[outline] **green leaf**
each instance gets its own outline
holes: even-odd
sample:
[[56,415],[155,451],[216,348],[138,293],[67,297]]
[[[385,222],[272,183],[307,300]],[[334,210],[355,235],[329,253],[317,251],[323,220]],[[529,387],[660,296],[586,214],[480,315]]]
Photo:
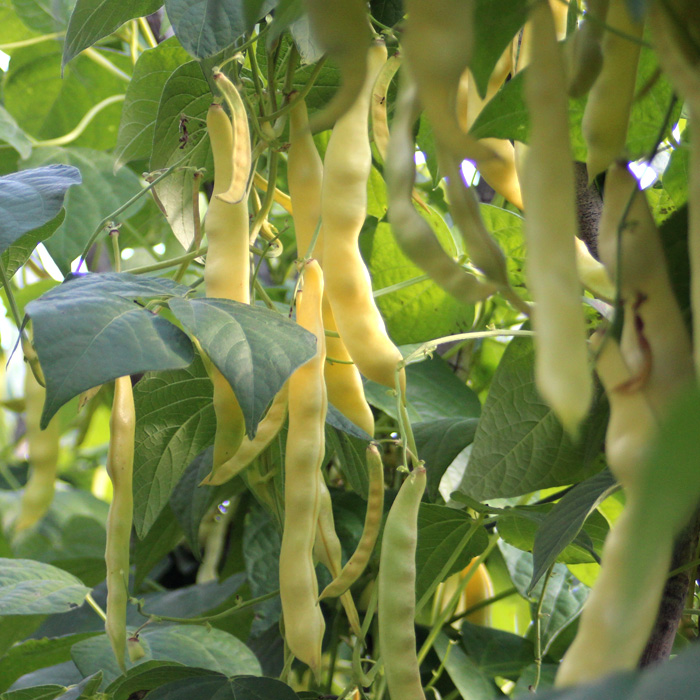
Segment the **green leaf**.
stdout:
[[477,0],[476,5],[474,23],[474,48],[470,68],[474,77],[479,95],[483,98],[486,94],[489,78],[498,60],[517,32],[523,25],[527,17],[528,5],[527,0]]
[[200,700],[256,700],[298,700],[296,693],[288,686],[280,681],[270,678],[259,678],[244,676],[238,676],[233,678],[192,679],[179,681],[163,686],[149,694],[149,700],[190,700],[193,696]]
[[64,66],[82,51],[95,43],[99,40],[110,35],[129,20],[154,13],[162,5],[161,0],[127,0],[116,3],[109,0],[77,0],[69,21],[64,46],[62,64]]
[[[414,422],[437,420],[444,418],[467,418],[478,417],[482,411],[478,396],[461,380],[454,373],[447,362],[437,355],[430,359],[410,365],[406,368],[407,378],[407,399],[409,418]],[[365,384],[365,390],[368,402],[382,410],[393,418],[397,417],[396,398],[388,389],[368,380]]]
[[[590,589],[575,578],[568,570],[564,564],[555,564],[548,580],[541,611],[541,623],[540,630],[542,654],[546,654],[551,644],[562,631],[580,614]],[[500,540],[499,545],[514,585],[523,597],[527,597],[527,590],[532,577],[533,559],[531,554],[519,550]],[[544,582],[540,581],[530,596],[532,616],[534,616],[538,601],[541,596]]]
[[61,695],[64,691],[65,687],[61,685],[43,685],[25,688],[15,690],[0,694],[0,700],[53,700]]
[[26,159],[31,155],[32,149],[32,145],[30,140],[11,115],[4,107],[0,106],[0,141],[4,141],[14,148],[19,154],[21,158]]
[[524,273],[526,250],[523,229],[524,218],[516,213],[488,204],[480,204],[480,212],[488,230],[502,249],[505,255],[509,279],[514,286],[520,286],[524,284]]
[[676,209],[680,209],[687,201],[688,195],[688,183],[690,176],[690,151],[689,144],[684,141],[681,146],[673,150],[668,164],[662,175],[662,184],[664,189],[670,197]]
[[535,652],[533,642],[518,635],[501,630],[486,627],[474,624],[464,620],[461,629],[463,646],[470,659],[490,678],[501,676],[515,681],[522,671],[532,662]]
[[33,671],[70,660],[70,649],[74,643],[93,637],[93,633],[85,633],[81,634],[72,634],[61,637],[53,638],[29,639],[19,644],[14,645],[4,656],[0,657],[0,690],[7,690],[18,678]]
[[171,282],[112,273],[103,275],[93,274],[69,280],[28,304],[26,310],[33,320],[34,342],[46,379],[46,396],[42,418],[43,428],[60,407],[84,391],[122,376],[141,373],[148,370],[181,368],[191,363],[193,356],[192,342],[181,330],[165,319],[134,303],[135,298],[176,293]]
[[[458,545],[476,522],[464,512],[444,506],[422,503],[419,510],[418,523],[418,540],[416,556],[417,575],[416,580],[416,597],[418,601],[433,584],[441,582],[438,578],[442,568],[454,552]],[[477,556],[487,547],[488,539],[484,528],[478,528],[460,554],[444,578],[465,568],[473,557]]]
[[602,501],[610,495],[618,486],[608,469],[578,484],[555,505],[544,520],[538,530],[534,541],[533,554],[533,577],[528,590],[532,590],[542,576],[559,555],[574,539],[587,519]]
[[[136,664],[126,662],[129,669],[152,659],[159,660],[175,661],[186,665],[210,670],[227,676],[241,674],[259,675],[261,671],[259,663],[253,654],[244,643],[228,633],[218,629],[194,625],[172,625],[153,628],[146,628],[140,633],[139,638],[146,653],[145,658]],[[98,670],[103,670],[105,683],[111,683],[121,675],[108,638],[105,634],[74,645],[71,652],[73,661],[85,676]]]
[[310,333],[280,314],[263,307],[250,305],[224,299],[173,299],[170,306],[176,317],[197,339],[213,363],[226,378],[232,387],[244,415],[247,434],[253,439],[258,424],[266,409],[294,370],[312,357],[315,351],[315,338]]
[[537,393],[534,381],[534,352],[530,338],[516,338],[510,342],[493,379],[477,430],[469,462],[458,490],[478,500],[522,495],[538,489],[575,483],[600,470],[601,466],[598,460],[606,425],[607,412],[596,405],[591,416],[584,425],[580,442],[573,444],[549,408]]
[[103,678],[102,672],[98,670],[77,684],[67,688],[65,692],[59,696],[57,700],[92,700],[101,685]]
[[158,114],[161,93],[170,75],[181,65],[188,61],[188,56],[174,37],[163,42],[154,48],[143,52],[134,67],[132,79],[127,88],[125,101],[123,107],[115,151],[116,160],[114,168],[118,169],[130,161],[150,156],[155,126]]
[[404,12],[403,4],[402,0],[370,0],[370,12],[375,19],[387,26],[392,27],[403,18]]
[[200,59],[210,57],[231,46],[251,28],[257,20],[266,14],[276,3],[270,0],[255,3],[257,11],[249,15],[249,7],[240,0],[199,0],[193,3],[189,0],[165,0],[165,8],[176,35],[183,47],[193,56]]
[[66,28],[71,10],[75,0],[58,0],[54,2],[48,3],[37,0],[12,0],[15,11],[24,24],[28,27],[40,33],[50,33],[63,30]]
[[[386,288],[404,284],[417,278],[425,277],[423,271],[409,260],[398,247],[389,224],[382,221],[372,233],[364,232],[361,237],[362,252],[370,270],[377,303],[392,338],[397,344],[423,342],[440,336],[470,330],[474,319],[474,307],[460,303],[428,278],[393,291],[383,292]],[[425,214],[437,235],[438,239],[450,255],[457,256],[453,237],[443,219],[435,210],[431,209],[429,214]]]
[[456,645],[450,647],[448,635],[441,631],[435,641],[434,648],[440,660],[462,698],[469,698],[469,700],[491,700],[492,698],[503,697],[496,687],[470,657],[466,655],[461,647]]
[[[81,255],[86,244],[102,220],[142,190],[135,172],[125,169],[116,175],[113,174],[114,160],[110,154],[81,148],[51,148],[35,149],[26,165],[45,165],[51,163],[64,163],[75,167],[80,171],[83,183],[81,187],[70,190],[65,197],[66,216],[63,223],[45,244],[52,257],[64,275],[70,273],[72,261]],[[122,220],[139,210],[146,201],[143,196],[122,215]]]
[[[93,107],[106,98],[123,95],[126,85],[125,78],[130,73],[132,64],[128,56],[104,49],[93,49],[125,74],[118,75],[86,56],[79,56],[67,67],[61,80],[61,44],[57,41],[46,41],[13,52],[12,62],[4,83],[4,106],[27,134],[41,140],[60,138],[70,133]],[[99,150],[112,148],[116,141],[121,102],[115,101],[96,113],[78,136],[70,142],[71,147],[84,147]],[[42,151],[46,146],[34,150]]]
[[443,418],[435,420],[416,423],[412,426],[420,460],[424,460],[427,471],[427,487],[431,500],[435,500],[438,494],[440,480],[449,466],[463,449],[473,442],[478,422],[478,418]]
[[105,690],[106,694],[113,700],[129,700],[136,692],[151,691],[168,683],[187,678],[199,678],[213,675],[211,670],[191,667],[169,661],[150,660],[128,670],[126,674],[114,680]]
[[368,494],[369,481],[366,463],[366,451],[368,440],[356,437],[344,431],[339,430],[327,423],[326,428],[326,448],[334,453],[338,461],[340,469],[352,489],[366,499]]
[[23,559],[0,559],[0,615],[31,615],[67,612],[81,604],[90,590],[78,579],[62,570],[50,565]]
[[135,569],[134,580],[134,587],[138,589],[154,568],[158,564],[173,550],[182,539],[182,532],[178,522],[171,508],[167,505],[160,512],[155,522],[143,539],[138,540],[134,548],[132,558]]
[[58,215],[40,227],[26,233],[19,237],[2,255],[2,261],[7,276],[10,280],[14,275],[26,262],[31,256],[38,244],[50,237],[65,220],[65,210],[61,209]]
[[56,217],[63,205],[64,199],[70,187],[81,183],[81,174],[76,168],[65,165],[52,165],[14,173],[0,178],[0,254],[4,252],[24,234],[42,226]]
[[[206,130],[206,115],[213,98],[209,84],[205,78],[202,65],[196,61],[191,61],[176,68],[167,79],[163,88],[153,131],[151,170],[168,167],[184,159],[173,173],[155,187],[175,236],[186,250],[194,239],[193,196],[195,181],[193,170],[205,167],[209,150],[209,142]],[[186,143],[181,142],[184,117],[188,135]]]
[[134,523],[138,536],[143,539],[168,501],[173,490],[187,466],[196,456],[213,443],[216,426],[216,421],[212,403],[213,389],[201,359],[197,354],[193,363],[185,369],[147,374],[134,388],[134,398],[137,418],[134,466]]

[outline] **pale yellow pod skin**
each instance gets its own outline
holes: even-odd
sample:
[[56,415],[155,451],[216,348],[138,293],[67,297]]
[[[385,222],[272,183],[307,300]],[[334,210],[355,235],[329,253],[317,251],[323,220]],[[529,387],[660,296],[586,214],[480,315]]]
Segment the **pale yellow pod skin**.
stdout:
[[[326,568],[334,578],[338,576],[342,568],[342,547],[335,529],[331,497],[323,476],[320,470],[318,475],[319,483],[320,505],[314,548],[314,555]],[[349,625],[353,633],[358,636],[362,636],[361,627],[358,613],[353,600],[352,595],[349,591],[345,591],[340,597],[341,602],[345,610]]]
[[285,510],[279,569],[280,589],[286,641],[292,654],[309,666],[318,679],[321,666],[321,648],[325,624],[318,600],[318,586],[314,567],[313,554],[318,516],[320,511],[319,472],[325,452],[325,421],[327,402],[323,374],[325,358],[325,338],[322,319],[323,278],[319,264],[313,259],[304,267],[304,288],[297,300],[297,323],[317,337],[317,348],[314,356],[294,371],[289,380],[289,421],[285,459]]
[[279,433],[287,418],[288,404],[288,382],[286,382],[275,397],[265,416],[258,425],[255,437],[251,439],[245,436],[233,457],[221,465],[215,473],[210,473],[199,485],[219,485],[225,483],[239,474],[255,460],[270,444]]
[[[207,115],[207,125],[211,139],[215,170],[214,190],[205,219],[208,248],[204,274],[207,297],[230,299],[244,303],[250,303],[249,284],[249,220],[247,200],[232,204],[225,202],[215,195],[228,191],[233,171],[232,153],[233,147],[233,134],[231,122],[221,105],[212,104]],[[214,391],[213,401],[217,422],[214,448],[213,471],[233,457],[241,444],[245,433],[245,423],[241,408],[229,383],[217,368],[213,367],[211,375]]]
[[133,494],[132,487],[135,429],[135,409],[130,375],[115,379],[114,397],[110,421],[110,440],[107,459],[107,470],[113,485],[113,495],[107,519],[105,560],[106,566],[107,599],[105,629],[120,669],[124,672],[127,639],[126,622],[130,552],[130,539],[133,516]]
[[[618,229],[623,215],[632,199],[621,236],[622,254],[622,275],[619,282],[621,297],[625,306],[625,319],[621,342],[622,354],[633,376],[643,378],[640,387],[655,414],[661,415],[667,403],[694,379],[691,341],[671,285],[660,237],[643,192],[639,191],[637,181],[624,165],[616,163],[609,168],[606,179],[605,197],[599,230],[598,247],[601,260],[605,265],[612,279],[616,279]],[[641,321],[643,338],[641,342],[634,320],[636,315]]]
[[593,384],[589,366],[585,324],[581,300],[582,294],[576,266],[575,240],[578,227],[574,169],[569,138],[568,103],[563,62],[549,5],[540,2],[532,6],[530,16],[531,40],[531,60],[525,87],[525,94],[531,118],[531,136],[523,171],[528,175],[522,182],[526,213],[525,228],[528,249],[527,268],[528,287],[535,302],[533,322],[536,357],[535,372],[537,389],[568,433],[575,436],[589,409],[593,393]]
[[23,490],[19,514],[15,524],[15,532],[19,533],[36,524],[47,514],[53,500],[59,452],[60,427],[58,417],[54,415],[45,431],[41,430],[40,423],[45,397],[45,389],[39,384],[30,368],[26,365],[25,378],[25,404],[26,436],[30,469],[29,478]]
[[[303,100],[298,100],[289,113],[290,145],[288,151],[287,171],[289,191],[292,207],[298,258],[307,256],[321,213],[321,193],[323,177],[323,164],[310,131],[307,107]],[[323,237],[320,232],[312,253],[314,258],[322,261],[323,247]]]
[[380,71],[374,84],[371,105],[372,129],[372,137],[382,161],[386,161],[386,154],[390,136],[387,112],[387,95],[389,86],[401,63],[401,57],[396,53],[388,59]]
[[[520,209],[523,209],[522,195],[515,164],[515,152],[513,144],[507,139],[488,138],[480,140],[499,156],[499,158],[479,159],[475,161],[477,168],[486,181],[494,190]],[[484,99],[479,96],[475,82],[467,69],[460,79],[458,98],[458,109],[463,129],[468,131],[477,119],[485,104],[489,102],[500,88],[512,68],[512,50],[508,47],[494,68]]]
[[[371,167],[371,151],[368,135],[368,119],[372,88],[378,72],[386,60],[386,46],[377,43],[370,48],[365,83],[353,106],[336,122],[326,151],[324,166],[325,171],[321,199],[324,236],[324,269],[327,292],[340,335],[360,372],[370,379],[391,388],[396,386],[396,368],[401,359],[401,354],[386,333],[385,325],[373,298],[370,277],[359,250],[358,238],[367,213],[367,184]],[[402,369],[401,383],[403,388],[405,381]]]
[[[641,45],[610,31],[605,31],[601,43],[603,62],[601,71],[590,90],[582,121],[582,132],[588,148],[586,163],[590,179],[607,169],[610,164],[621,155],[624,150],[638,67]],[[626,0],[610,0],[606,21],[608,25],[628,35],[642,39],[644,24],[636,22],[627,11]]]
[[576,263],[580,280],[584,287],[597,297],[611,303],[615,297],[615,287],[612,282],[605,266],[599,261],[594,258],[583,241],[577,238],[575,242],[576,246]]
[[404,482],[388,514],[383,533],[378,580],[378,601],[377,605],[380,654],[384,662],[384,671],[391,700],[426,700],[422,688],[416,650],[415,621],[415,598],[417,531],[417,522],[420,502],[426,485],[426,473],[423,467],[413,470]]

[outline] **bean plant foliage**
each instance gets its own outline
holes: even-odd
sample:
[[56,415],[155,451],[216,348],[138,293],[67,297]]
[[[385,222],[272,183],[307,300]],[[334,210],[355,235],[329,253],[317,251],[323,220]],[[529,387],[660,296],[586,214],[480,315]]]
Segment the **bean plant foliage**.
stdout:
[[[0,700],[178,700],[408,699],[483,700],[531,695],[555,699],[697,697],[700,682],[696,585],[700,484],[700,396],[696,389],[700,221],[700,21],[692,0],[384,0],[333,2],[294,0],[0,0],[0,49],[5,57],[0,104],[0,342]],[[319,259],[325,278],[324,334],[309,326],[303,303],[313,295],[311,258]],[[365,559],[343,597],[318,597],[354,554]],[[242,235],[249,254],[219,261],[219,221],[234,212],[224,235]],[[228,152],[214,152],[216,115],[234,126]],[[300,188],[294,148],[303,137],[314,147]],[[339,260],[335,219],[345,216],[353,254]],[[403,503],[425,468],[426,487],[413,519]],[[335,171],[372,149],[355,187],[351,168],[335,183]],[[318,425],[300,429],[301,406],[312,406]],[[113,551],[121,522],[122,563],[115,575]],[[371,369],[388,354],[394,358],[389,375]],[[300,104],[308,110],[309,125],[293,126]],[[315,652],[299,642],[315,624]],[[213,294],[236,283],[242,269],[243,292]],[[387,47],[378,69],[365,56]],[[243,192],[224,204],[237,176]],[[351,271],[342,283],[331,277],[336,266]],[[310,378],[315,361],[326,377],[315,383]],[[305,468],[309,483],[291,483]],[[333,391],[340,373],[351,383]],[[299,497],[312,504],[299,516]]]

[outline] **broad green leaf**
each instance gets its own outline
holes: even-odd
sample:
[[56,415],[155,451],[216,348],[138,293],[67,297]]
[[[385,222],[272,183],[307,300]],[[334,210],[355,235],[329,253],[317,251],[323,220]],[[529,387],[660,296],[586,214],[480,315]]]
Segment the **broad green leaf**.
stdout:
[[187,468],[174,489],[170,497],[170,506],[182,529],[194,556],[201,559],[199,539],[200,525],[204,517],[211,509],[215,503],[220,503],[237,491],[243,488],[240,480],[229,482],[217,487],[213,486],[199,485],[203,478],[208,475],[211,470],[212,464],[213,448],[210,447],[196,457]]
[[[176,68],[167,79],[161,93],[155,124],[152,131],[153,137],[151,164],[153,170],[165,168],[177,163],[181,166],[155,187],[175,235],[185,249],[189,247],[194,237],[193,192],[195,183],[194,170],[205,166],[209,149],[209,142],[206,130],[206,115],[213,98],[209,85],[203,72],[203,67],[198,61],[191,61]],[[181,141],[185,127],[188,133],[185,143]]]
[[257,426],[266,409],[287,379],[296,368],[312,357],[315,351],[315,338],[310,333],[280,314],[265,308],[223,299],[173,299],[171,309],[180,322],[195,336],[213,363],[226,378],[232,387],[243,412],[247,433],[251,438],[255,436]]
[[688,195],[688,183],[690,175],[689,169],[690,163],[690,150],[687,142],[683,141],[680,147],[673,150],[667,167],[662,176],[662,184],[664,189],[670,197],[676,209],[680,209],[687,201]]
[[533,555],[534,562],[533,577],[529,590],[535,586],[541,577],[564,549],[576,536],[589,516],[605,498],[616,489],[616,483],[608,469],[578,484],[555,505],[542,523],[534,540]]
[[190,58],[174,37],[163,42],[154,48],[143,52],[134,67],[132,79],[127,88],[125,101],[123,107],[115,151],[115,170],[132,160],[149,157],[153,143],[153,137],[160,101],[160,97],[166,82],[172,73]]
[[80,682],[67,688],[65,692],[58,696],[57,700],[91,700],[97,692],[103,680],[103,674],[99,669]]
[[385,25],[392,27],[403,18],[404,12],[403,4],[402,0],[370,0],[370,11],[373,17],[380,22]]
[[[131,62],[127,56],[102,49],[93,49],[125,75],[121,77],[86,56],[78,56],[66,69],[61,79],[61,43],[48,41],[15,51],[4,84],[4,106],[27,134],[43,141],[63,137],[73,131],[88,112],[105,99],[123,95],[131,68]],[[71,147],[81,147],[99,150],[112,148],[116,141],[121,102],[117,101],[108,104],[95,113],[81,133],[70,140]]]
[[71,14],[66,33],[62,62],[64,66],[83,50],[94,44],[99,40],[110,35],[126,22],[132,19],[151,14],[161,7],[161,0],[127,0],[116,3],[109,0],[77,0]]
[[[470,330],[474,317],[474,306],[461,304],[428,278],[393,291],[387,289],[397,285],[402,285],[418,278],[424,278],[424,272],[407,258],[399,248],[388,223],[379,223],[372,233],[364,232],[361,238],[361,246],[371,274],[377,304],[387,325],[390,336],[398,344],[422,342],[441,336]],[[456,255],[456,250],[452,236],[443,219],[435,210],[431,209],[430,214],[424,214],[437,233],[438,239],[450,255]]]
[[[416,597],[418,601],[433,584],[441,582],[438,578],[443,567],[476,522],[464,512],[444,506],[422,503],[420,507],[418,519],[418,540],[416,556],[417,575],[416,580]],[[465,568],[473,557],[477,556],[486,548],[488,540],[485,530],[480,527],[474,532],[445,577],[458,572]]]
[[[261,671],[258,661],[246,645],[235,637],[221,630],[194,625],[172,625],[145,629],[138,635],[147,656],[135,664],[127,662],[127,667],[131,668],[152,659],[174,661],[190,666],[207,669],[227,676],[241,674],[259,675]],[[73,660],[83,674],[89,674],[99,670],[103,671],[106,685],[112,682],[122,674],[118,667],[108,639],[105,634],[74,645],[71,652]]]
[[496,63],[517,32],[523,25],[527,17],[528,5],[526,0],[477,0],[476,4],[474,26],[474,48],[470,68],[475,79],[478,91],[482,99],[486,94],[489,78]]
[[[407,378],[407,398],[409,418],[414,422],[437,420],[444,418],[474,418],[480,415],[481,407],[478,397],[465,383],[456,376],[446,361],[437,356],[415,364],[411,364],[406,368]],[[393,418],[397,417],[396,398],[390,390],[368,380],[365,384],[365,390],[368,402],[385,412]]]
[[[553,687],[557,670],[558,670],[558,664],[550,663],[543,663],[539,666],[532,662],[523,672],[517,681],[513,690],[512,698],[520,698],[524,700],[531,697],[532,693],[531,689],[534,685],[537,679],[539,679],[538,690],[538,695],[542,692]],[[602,700],[597,698],[596,700]]]
[[[279,559],[281,543],[281,534],[268,514],[259,507],[254,507],[247,518],[243,538],[243,549],[246,573],[252,597],[258,597],[279,589]],[[279,598],[273,598],[256,607],[256,616],[250,633],[255,637],[277,623],[281,613],[281,602]]]
[[365,452],[369,441],[354,436],[336,428],[327,423],[326,428],[326,450],[334,453],[339,463],[339,467],[351,488],[363,498],[367,498],[369,484]]
[[247,676],[239,676],[231,678],[192,679],[179,681],[163,686],[149,694],[149,700],[189,700],[196,696],[198,700],[266,700],[297,700],[298,696],[289,686],[274,678],[259,678]]
[[477,430],[469,462],[458,490],[478,500],[517,496],[539,489],[576,483],[601,469],[598,459],[606,425],[607,412],[596,403],[592,414],[583,426],[581,440],[576,444],[572,443],[550,409],[538,395],[534,381],[534,352],[530,338],[516,338],[510,342],[493,379]]
[[478,418],[442,418],[435,420],[416,423],[412,426],[419,458],[424,461],[427,471],[427,489],[432,501],[437,497],[440,480],[447,469],[461,451],[473,441],[478,422]]
[[[12,0],[3,0],[0,3],[0,43],[5,44],[32,38],[41,33],[31,30],[19,17],[16,10],[13,6]],[[11,55],[13,50],[9,48],[3,50]]]
[[46,616],[44,615],[4,615],[0,617],[0,653],[6,653],[16,642],[20,642],[33,634],[39,628]]
[[50,685],[43,685],[19,689],[0,694],[0,700],[54,700],[60,696],[65,690],[65,686],[52,684]]
[[367,189],[368,191],[367,215],[380,220],[384,217],[388,209],[388,204],[386,186],[383,178],[375,166],[371,168]]
[[275,46],[279,38],[286,30],[290,29],[294,35],[293,25],[299,23],[305,25],[303,30],[304,36],[300,42],[295,34],[294,39],[299,48],[301,58],[304,63],[313,63],[319,57],[308,59],[306,53],[302,46],[310,41],[308,23],[304,14],[304,8],[302,0],[279,0],[275,9],[272,23],[268,29],[265,44],[266,50],[271,51]]
[[[51,148],[36,149],[26,162],[27,166],[41,166],[53,163],[62,163],[75,167],[80,171],[83,183],[81,187],[70,190],[65,197],[66,216],[63,223],[45,244],[52,257],[64,275],[70,273],[72,261],[81,255],[85,246],[97,227],[103,219],[141,191],[138,176],[127,168],[114,176],[114,158],[107,153],[80,148]],[[122,216],[122,220],[135,213],[147,201],[142,196]]]
[[488,204],[480,204],[480,212],[488,230],[504,252],[510,281],[515,286],[520,286],[524,284],[524,271],[526,251],[523,229],[524,218],[516,213]]
[[685,319],[689,332],[692,328],[690,303],[691,285],[690,264],[688,250],[688,206],[684,204],[679,209],[666,219],[659,228],[659,232],[664,250],[667,268],[673,272],[669,277],[678,304]]
[[[46,379],[46,396],[42,418],[42,427],[46,426],[51,418],[62,405],[85,390],[123,376],[156,369],[172,369],[184,367],[191,363],[193,356],[192,344],[185,333],[165,319],[134,303],[134,298],[172,293],[172,283],[161,284],[159,280],[139,278],[125,273],[78,277],[68,281],[27,305],[26,311],[33,321],[34,341]],[[120,295],[108,293],[123,280],[124,288]]]
[[138,540],[133,550],[132,562],[135,568],[134,579],[134,585],[137,590],[152,571],[182,540],[182,532],[178,522],[171,508],[167,505],[160,512],[153,525],[142,539]]
[[[580,613],[587,598],[590,589],[575,578],[568,570],[564,564],[555,564],[548,580],[541,611],[541,622],[540,629],[542,654],[546,654],[551,644],[556,638]],[[532,577],[533,565],[532,555],[512,547],[501,540],[499,546],[507,565],[513,584],[523,597],[527,597],[527,590]],[[532,616],[534,615],[539,599],[542,595],[544,581],[541,580],[530,595]]]
[[151,660],[127,670],[126,674],[116,679],[104,690],[112,700],[130,700],[136,692],[151,691],[161,686],[181,679],[196,678],[213,675],[212,671],[206,669],[191,667],[170,661]]
[[0,178],[0,253],[3,253],[24,234],[42,226],[56,217],[60,211],[69,188],[81,184],[81,174],[76,168],[66,165],[50,165],[19,172]]
[[259,6],[253,16],[249,16],[246,5],[240,0],[200,0],[193,2],[186,0],[165,0],[165,8],[176,35],[183,47],[193,56],[200,59],[210,57],[231,46],[249,30],[254,24],[259,19],[277,3],[269,0],[255,4]]
[[147,374],[134,388],[137,422],[135,441],[134,476],[134,522],[138,536],[143,539],[170,498],[172,491],[187,467],[197,455],[213,443],[216,421],[212,403],[213,388],[199,355],[186,369]]
[[19,237],[2,255],[2,260],[8,279],[11,279],[14,275],[28,260],[39,243],[50,237],[65,220],[65,210],[62,209],[54,218],[38,228],[28,232]]
[[51,33],[65,29],[75,0],[59,0],[49,3],[38,0],[12,0],[15,11],[24,24],[28,27],[40,33]]
[[520,674],[532,661],[534,657],[534,646],[532,641],[515,634],[500,630],[477,625],[464,620],[461,629],[463,647],[470,659],[490,678],[499,676],[513,680],[517,679]]
[[29,639],[12,647],[4,656],[0,657],[0,691],[6,690],[20,677],[33,671],[70,660],[70,648],[76,643],[92,637],[93,633],[84,633],[82,634],[70,634],[62,637],[52,638]]
[[469,700],[489,700],[503,696],[496,687],[470,657],[465,654],[463,649],[459,645],[450,646],[449,639],[445,633],[441,631],[435,641],[434,648],[440,660],[462,698],[469,698]]
[[32,149],[32,145],[30,140],[14,119],[4,107],[0,106],[0,141],[4,141],[14,148],[19,154],[21,158],[25,159],[31,155]]
[[79,606],[90,591],[80,580],[62,570],[50,565],[23,559],[0,559],[0,615],[35,615],[69,611],[73,608]]

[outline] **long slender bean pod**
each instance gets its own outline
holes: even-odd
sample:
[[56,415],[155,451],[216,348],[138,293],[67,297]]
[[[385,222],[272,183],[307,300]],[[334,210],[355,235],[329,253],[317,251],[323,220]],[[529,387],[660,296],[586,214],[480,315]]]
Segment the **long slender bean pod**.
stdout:
[[603,64],[602,39],[604,32],[603,28],[607,15],[609,0],[586,0],[586,12],[574,35],[567,44],[568,68],[568,86],[569,94],[573,97],[580,97],[588,93],[601,71]]
[[[386,60],[386,47],[378,42],[369,49],[367,77],[359,96],[350,109],[336,122],[326,152],[324,166],[325,170],[322,193],[322,217],[324,232],[324,269],[327,291],[339,333],[359,370],[367,377],[390,388],[394,388],[396,368],[401,359],[400,353],[387,334],[383,320],[373,298],[370,278],[359,251],[358,238],[366,217],[367,205],[367,184],[371,167],[371,150],[368,137],[368,119],[372,88],[378,72]],[[403,369],[401,383],[405,383]]]
[[113,495],[107,519],[105,560],[106,566],[107,599],[105,629],[120,669],[125,672],[125,660],[127,636],[126,628],[131,530],[133,515],[133,501],[132,484],[135,430],[135,410],[131,379],[128,375],[115,380],[113,405],[110,420],[110,440],[107,459],[107,471],[113,485]]
[[387,113],[387,104],[388,90],[392,80],[401,65],[401,57],[397,54],[390,56],[379,72],[373,88],[371,106],[371,115],[373,140],[382,160],[385,162],[390,135]]
[[[575,434],[588,411],[592,396],[592,378],[588,363],[585,325],[581,302],[581,289],[576,267],[575,242],[577,227],[575,180],[569,137],[568,106],[562,57],[556,39],[555,26],[549,4],[540,2],[532,6],[530,16],[531,38],[531,60],[524,89],[531,119],[531,137],[524,168],[528,176],[522,183],[526,211],[525,228],[528,248],[527,271],[528,286],[536,305],[533,320],[535,335],[537,389],[569,433]],[[556,190],[557,198],[550,196]]]
[[[603,66],[590,91],[582,119],[582,130],[588,149],[586,160],[588,175],[591,179],[608,168],[611,163],[622,154],[625,144],[637,73],[640,49],[640,44],[611,31],[606,31],[602,40]],[[643,24],[634,20],[630,14],[625,0],[610,0],[607,15],[607,25],[624,34],[641,39],[643,32]]]
[[210,474],[202,481],[200,485],[219,485],[225,483],[239,474],[255,460],[270,444],[279,433],[287,418],[288,404],[288,383],[285,383],[273,400],[265,416],[258,425],[255,437],[251,439],[245,435],[235,455],[224,463],[214,472]]
[[46,391],[36,379],[28,365],[25,372],[25,407],[26,435],[30,473],[22,494],[19,516],[15,523],[15,532],[18,533],[36,524],[45,516],[53,501],[59,452],[60,426],[58,416],[54,416],[44,432],[40,427],[40,422]]
[[366,453],[369,476],[369,492],[366,512],[362,535],[356,549],[341,570],[335,574],[335,579],[321,592],[320,599],[341,595],[346,591],[357,581],[364,571],[368,563],[378,536],[383,511],[384,495],[384,473],[382,459],[377,447],[370,444]]
[[318,601],[318,588],[313,559],[313,552],[320,502],[318,474],[325,453],[325,420],[327,403],[323,373],[325,357],[325,339],[322,318],[323,277],[317,261],[312,260],[304,267],[304,287],[297,302],[297,322],[317,337],[317,353],[292,374],[289,380],[289,422],[285,459],[285,509],[279,568],[280,592],[287,644],[294,655],[309,666],[318,679],[321,665],[321,647],[325,625]]
[[417,531],[417,521],[420,502],[426,485],[426,473],[424,467],[415,468],[404,482],[388,514],[383,534],[378,579],[378,623],[380,652],[384,661],[384,670],[391,700],[426,700],[422,688],[416,650],[415,623],[415,598]]
[[479,280],[455,261],[442,247],[429,224],[416,210],[412,201],[412,192],[415,179],[415,149],[413,139],[413,126],[417,113],[418,102],[415,85],[404,79],[400,88],[391,136],[389,143],[385,168],[389,206],[388,215],[394,235],[403,252],[447,292],[463,303],[473,304],[491,295],[497,288]]
[[[249,304],[249,222],[247,202],[244,200],[236,204],[227,203],[215,195],[228,191],[233,178],[233,132],[231,122],[220,104],[212,104],[207,115],[207,126],[211,140],[215,170],[214,189],[205,220],[208,248],[204,274],[207,296],[230,299]],[[245,432],[245,423],[241,408],[229,383],[217,368],[213,367],[211,376],[214,387],[214,405],[217,421],[214,449],[213,471],[232,458],[240,446]]]

